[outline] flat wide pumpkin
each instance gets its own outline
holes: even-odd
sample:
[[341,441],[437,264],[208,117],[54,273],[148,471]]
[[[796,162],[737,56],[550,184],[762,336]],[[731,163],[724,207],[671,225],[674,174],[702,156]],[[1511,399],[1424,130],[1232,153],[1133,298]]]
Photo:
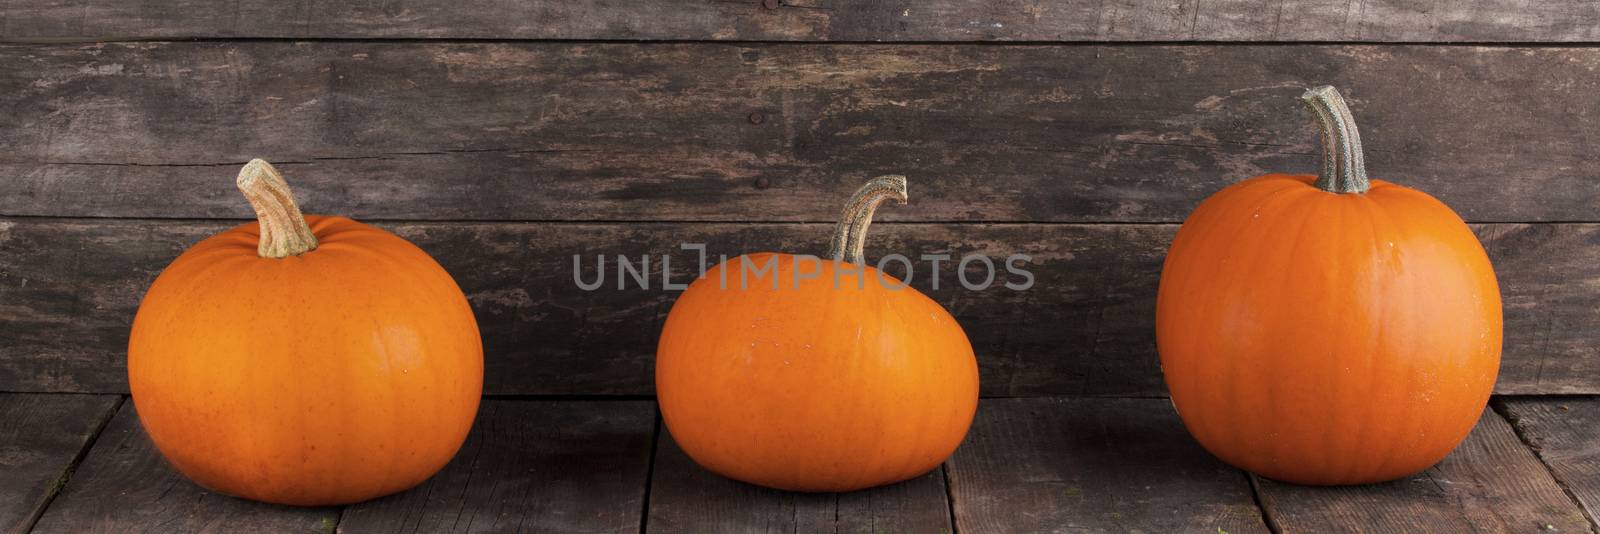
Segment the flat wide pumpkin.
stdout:
[[413,487],[440,469],[459,449],[475,416],[481,392],[483,353],[471,308],[451,277],[421,249],[390,233],[343,217],[300,216],[280,178],[263,162],[256,161],[241,176],[241,184],[262,218],[206,239],[186,251],[161,274],[145,296],[133,325],[129,348],[129,381],[139,417],[158,449],[183,474],[203,486],[234,496],[292,505],[334,505],[366,500]]
[[1322,176],[1266,175],[1232,185],[1204,201],[1184,222],[1166,259],[1157,303],[1157,337],[1163,372],[1175,407],[1192,435],[1208,450],[1232,465],[1280,481],[1319,485],[1370,483],[1408,476],[1434,465],[1464,439],[1481,415],[1496,379],[1502,339],[1500,294],[1490,262],[1473,233],[1451,209],[1423,192],[1367,177],[1361,164],[1359,140],[1347,109],[1332,88],[1320,88],[1306,97],[1322,120],[1326,162]]
[[[845,210],[829,259],[764,252],[735,258],[709,270],[679,297],[666,321],[657,352],[656,382],[664,423],[681,448],[700,465],[723,476],[768,487],[804,491],[849,491],[906,480],[935,468],[959,446],[972,420],[978,399],[977,363],[963,330],[941,306],[910,287],[897,288],[899,281],[861,263],[861,247],[874,207],[885,198],[905,199],[904,178],[887,176],[865,186]],[[741,278],[773,261],[775,270]]]

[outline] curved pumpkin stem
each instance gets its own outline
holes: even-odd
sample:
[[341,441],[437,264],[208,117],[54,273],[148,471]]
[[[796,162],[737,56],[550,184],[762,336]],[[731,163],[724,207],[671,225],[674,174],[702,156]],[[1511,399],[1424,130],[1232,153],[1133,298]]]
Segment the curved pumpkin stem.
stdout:
[[1335,193],[1364,193],[1369,190],[1370,184],[1365,168],[1363,151],[1358,131],[1351,112],[1339,92],[1333,86],[1323,86],[1307,90],[1301,98],[1312,109],[1321,132],[1322,144],[1322,166],[1315,186],[1323,190]]
[[864,260],[864,247],[866,234],[878,205],[887,200],[893,199],[900,204],[905,204],[908,200],[906,178],[899,175],[887,175],[872,179],[858,190],[845,205],[832,237],[828,257],[835,260],[840,260],[855,264],[861,264]]
[[258,256],[276,259],[299,255],[312,250],[318,246],[317,240],[293,199],[292,193],[286,182],[273,166],[260,159],[252,159],[239,173],[236,183],[257,214],[260,230]]

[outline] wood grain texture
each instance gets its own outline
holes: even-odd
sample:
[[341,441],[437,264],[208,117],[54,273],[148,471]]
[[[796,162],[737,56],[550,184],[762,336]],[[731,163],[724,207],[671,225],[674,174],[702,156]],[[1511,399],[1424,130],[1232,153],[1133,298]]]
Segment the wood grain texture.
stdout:
[[1340,532],[1428,532],[1449,533],[1472,532],[1587,532],[1591,527],[1578,505],[1569,498],[1548,471],[1514,433],[1509,424],[1491,410],[1486,410],[1476,429],[1451,455],[1434,467],[1419,474],[1389,483],[1344,487],[1312,487],[1283,484],[1264,479],[1257,479],[1260,501],[1276,525],[1285,532],[1335,531]]
[[639,532],[655,427],[654,404],[644,401],[568,402],[485,400],[473,430],[457,456],[442,471],[418,487],[397,495],[347,507],[339,524],[340,534],[377,533],[448,533],[515,532],[564,533]]
[[[670,254],[674,283],[686,283],[697,267],[698,253],[679,249],[682,243],[704,243],[711,257],[761,251],[822,252],[830,227],[822,224],[382,223],[419,245],[451,272],[472,302],[486,344],[486,393],[634,395],[653,392],[653,357],[659,329],[677,293],[661,290],[661,255]],[[988,255],[998,264],[995,284],[982,292],[962,289],[952,260],[940,263],[940,289],[932,290],[930,262],[915,262],[912,285],[942,304],[962,323],[978,355],[983,393],[989,396],[1080,395],[1165,395],[1154,344],[1154,303],[1161,264],[1176,225],[874,224],[867,251],[870,261],[892,254]],[[232,224],[224,221],[155,221],[0,219],[0,340],[0,390],[54,392],[126,392],[124,362],[128,330],[142,294],[157,274],[187,246]],[[1600,393],[1600,365],[1590,333],[1600,329],[1600,309],[1590,288],[1600,286],[1600,224],[1492,224],[1475,226],[1497,268],[1505,302],[1506,338],[1498,393]],[[641,255],[651,254],[648,291],[630,279],[626,289],[618,289],[616,254],[626,255],[637,269]],[[1012,253],[1029,254],[1034,287],[1016,292],[1000,285],[1025,281],[1005,270],[1002,261]],[[596,280],[595,255],[607,256],[605,285],[591,292],[579,289],[573,279],[573,255],[581,253],[583,280]],[[975,284],[985,278],[981,263],[971,263],[965,275]]]
[[1555,479],[1582,505],[1591,523],[1600,515],[1600,398],[1501,398],[1493,401],[1517,432],[1550,470]]
[[[678,249],[681,243],[705,243],[713,265],[719,256],[769,250],[822,254],[832,226],[817,224],[656,224],[404,223],[383,225],[432,253],[460,284],[473,306],[485,341],[487,394],[647,394],[653,391],[653,358],[660,327],[678,292],[661,290],[661,254],[672,254],[673,283],[690,282],[699,260],[697,253]],[[1007,225],[876,225],[868,243],[869,259],[888,254],[987,254],[996,262],[995,286],[979,292],[962,289],[953,260],[941,262],[940,291],[932,291],[930,263],[918,261],[912,280],[961,320],[980,357],[987,392],[1069,391],[1080,395],[1162,391],[1151,335],[1155,282],[1171,227]],[[15,340],[0,350],[0,390],[124,391],[126,336],[141,295],[157,273],[188,244],[227,227],[227,222],[17,220],[0,222],[0,338]],[[643,254],[652,255],[648,291],[630,279],[626,289],[618,289],[616,254],[627,256],[636,268]],[[1015,292],[999,284],[1024,281],[1004,271],[1004,258],[1013,253],[1031,254],[1035,287]],[[591,292],[574,284],[573,256],[581,253],[584,281],[596,279],[596,254],[606,254],[606,285]],[[976,285],[985,278],[981,263],[973,262],[966,277]]]
[[988,399],[982,402],[966,443],[948,463],[954,510],[959,532],[1226,532],[1231,533],[1268,532],[1244,474],[1214,459],[1189,437],[1166,399],[1069,399],[1035,398],[1031,399]]
[[847,493],[802,493],[774,490],[727,479],[698,467],[678,446],[664,427],[658,439],[650,493],[647,531],[654,533],[790,533],[823,532],[872,534],[894,532],[951,533],[950,514],[942,469],[936,469],[919,477],[893,485]]
[[1504,310],[1504,337],[1501,371],[1496,393],[1508,394],[1600,393],[1600,348],[1596,336],[1600,328],[1600,225],[1515,225],[1480,225],[1475,228],[1492,261],[1500,283]]
[[1200,200],[1230,183],[1268,171],[1314,172],[1316,131],[1297,97],[1310,84],[1335,83],[1353,102],[1373,175],[1432,192],[1474,222],[1600,221],[1600,195],[1587,141],[1600,136],[1600,108],[1586,104],[1600,91],[1600,49],[1406,46],[1084,46],[334,42],[189,42],[0,47],[0,179],[0,214],[23,216],[226,218],[249,215],[230,185],[238,165],[255,156],[279,163],[310,212],[406,220],[832,221],[840,201],[871,175],[909,174],[914,208],[883,212],[890,221],[1079,222],[1180,222]]
[[27,532],[71,474],[72,469],[92,440],[114,413],[120,398],[108,395],[61,395],[0,393],[0,472],[4,472],[4,483],[0,483],[0,532]]
[[1154,0],[968,1],[955,0],[913,1],[786,0],[766,9],[760,0],[716,1],[534,1],[500,0],[309,3],[235,0],[224,5],[193,0],[118,2],[110,0],[59,0],[47,2],[14,2],[0,8],[0,40],[92,40],[138,38],[241,37],[690,40],[857,41],[1409,41],[1436,42],[1481,41],[1554,42],[1593,41],[1600,37],[1600,9],[1591,2],[1560,0],[1531,3],[1502,0],[1443,2],[1291,0],[1158,1]]
[[300,508],[265,504],[221,495],[196,486],[172,469],[160,455],[141,427],[132,402],[125,402],[97,440],[59,496],[54,500],[36,526],[35,533],[206,532],[251,533],[334,532],[340,512],[335,508]]

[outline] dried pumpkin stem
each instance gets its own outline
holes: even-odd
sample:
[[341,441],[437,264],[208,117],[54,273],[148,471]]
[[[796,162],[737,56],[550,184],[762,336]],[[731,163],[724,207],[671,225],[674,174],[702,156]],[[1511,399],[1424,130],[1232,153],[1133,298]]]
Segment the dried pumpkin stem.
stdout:
[[1339,92],[1333,86],[1322,86],[1306,91],[1301,98],[1312,109],[1321,132],[1322,144],[1322,165],[1315,186],[1323,190],[1335,193],[1364,193],[1371,187],[1365,168],[1363,151],[1358,131],[1351,112]]
[[283,178],[269,163],[260,159],[252,159],[241,171],[237,178],[237,185],[257,214],[260,229],[259,233],[258,256],[275,259],[298,255],[315,249],[319,243],[293,199],[292,192]]
[[858,190],[850,199],[842,211],[832,237],[828,257],[835,260],[840,260],[859,265],[864,262],[864,247],[866,234],[878,205],[887,200],[893,199],[900,204],[905,204],[908,200],[906,178],[899,175],[888,175],[874,178]]

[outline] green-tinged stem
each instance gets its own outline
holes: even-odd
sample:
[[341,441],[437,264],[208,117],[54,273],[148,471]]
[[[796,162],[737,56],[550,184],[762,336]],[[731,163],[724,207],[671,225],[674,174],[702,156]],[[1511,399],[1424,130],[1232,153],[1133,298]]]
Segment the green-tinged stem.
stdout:
[[1322,165],[1315,186],[1326,191],[1337,193],[1364,193],[1370,188],[1359,133],[1350,110],[1339,92],[1333,86],[1322,86],[1305,91],[1301,99],[1312,109],[1321,132],[1322,142]]
[[860,188],[850,199],[842,211],[831,240],[830,249],[827,254],[829,258],[861,265],[864,261],[864,247],[866,234],[878,205],[887,200],[892,199],[901,204],[905,204],[908,200],[906,177],[897,175],[876,177]]
[[252,159],[241,171],[237,178],[237,185],[257,214],[260,230],[258,253],[260,257],[277,259],[301,254],[315,249],[318,245],[317,240],[293,199],[292,192],[283,178],[269,163],[260,159]]

